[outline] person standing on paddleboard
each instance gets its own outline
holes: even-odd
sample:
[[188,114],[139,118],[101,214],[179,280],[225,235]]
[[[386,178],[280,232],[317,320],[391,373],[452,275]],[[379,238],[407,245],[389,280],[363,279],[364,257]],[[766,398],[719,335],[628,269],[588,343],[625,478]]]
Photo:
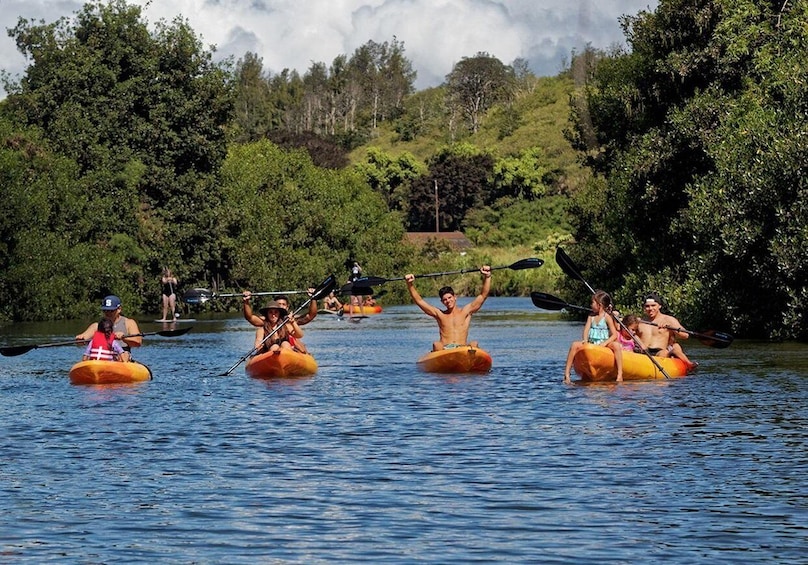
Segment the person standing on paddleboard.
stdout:
[[431,305],[425,301],[414,287],[415,275],[411,274],[404,275],[408,290],[414,302],[422,311],[436,320],[439,328],[440,337],[438,341],[433,342],[433,352],[465,345],[477,347],[476,340],[468,344],[468,334],[472,315],[481,308],[490,291],[491,279],[491,266],[485,265],[480,268],[483,279],[482,289],[480,294],[470,303],[462,307],[457,307],[454,290],[448,286],[442,287],[438,294],[446,310],[442,310]]
[[[176,300],[176,291],[178,280],[172,273],[170,269],[166,267],[163,270],[161,279],[162,291],[162,316],[161,321],[166,321],[170,322],[175,320]],[[169,308],[171,312],[170,318],[166,318]]]

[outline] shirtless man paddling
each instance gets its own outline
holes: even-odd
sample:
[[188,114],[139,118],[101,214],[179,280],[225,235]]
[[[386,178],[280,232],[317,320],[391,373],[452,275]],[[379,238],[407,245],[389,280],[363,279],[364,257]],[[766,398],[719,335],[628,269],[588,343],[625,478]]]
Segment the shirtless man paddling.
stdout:
[[689,333],[664,328],[665,326],[682,330],[682,325],[675,317],[661,313],[661,300],[658,294],[652,292],[646,295],[643,306],[644,314],[642,320],[647,323],[641,323],[638,329],[638,336],[640,340],[650,354],[661,357],[670,357],[669,346],[671,336],[681,339],[688,339]]
[[464,345],[477,346],[476,340],[468,344],[468,334],[472,315],[480,309],[489,294],[491,281],[491,267],[486,265],[481,267],[480,271],[483,277],[483,283],[481,293],[470,303],[460,308],[456,306],[456,297],[452,288],[447,286],[440,289],[438,294],[446,310],[442,310],[429,304],[423,299],[414,286],[415,274],[406,274],[405,279],[408,290],[414,302],[426,314],[436,319],[439,328],[440,340],[433,342],[433,351],[448,349]]

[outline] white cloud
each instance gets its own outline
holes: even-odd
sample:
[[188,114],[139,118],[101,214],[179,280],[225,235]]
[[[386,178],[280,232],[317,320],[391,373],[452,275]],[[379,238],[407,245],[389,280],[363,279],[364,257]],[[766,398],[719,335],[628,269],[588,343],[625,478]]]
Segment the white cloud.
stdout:
[[[355,49],[370,40],[378,42],[391,41],[394,36],[405,45],[405,53],[418,73],[416,84],[418,89],[440,84],[459,59],[484,51],[508,64],[518,57],[528,59],[532,69],[539,75],[555,75],[574,47],[579,49],[588,43],[601,48],[623,42],[618,16],[656,7],[654,0],[131,0],[131,4],[144,6],[144,18],[152,24],[161,19],[170,21],[179,16],[185,17],[206,46],[217,45],[217,58],[233,57],[237,60],[250,50],[263,58],[264,68],[274,74],[288,67],[304,73],[314,61],[329,64],[340,54],[351,55]],[[51,23],[61,16],[71,16],[82,8],[83,2],[67,0],[0,0],[0,23],[4,29],[15,26],[19,17]],[[3,69],[17,77],[23,73],[27,62],[17,50],[12,38],[3,33],[0,37],[0,59]]]

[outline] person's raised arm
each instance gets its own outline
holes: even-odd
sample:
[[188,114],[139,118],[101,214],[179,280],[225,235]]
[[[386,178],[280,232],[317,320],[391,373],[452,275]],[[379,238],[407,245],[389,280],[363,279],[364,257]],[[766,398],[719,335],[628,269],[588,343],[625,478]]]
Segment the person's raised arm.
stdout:
[[408,291],[415,304],[426,314],[433,317],[437,317],[440,311],[425,301],[418,292],[414,285],[415,276],[412,274],[408,274],[404,276]]
[[290,316],[287,328],[288,333],[298,339],[304,337],[304,331],[300,328],[299,323],[295,320],[293,316]]
[[[297,323],[300,325],[304,325],[308,323],[314,319],[317,315],[318,309],[317,301],[311,298],[308,310],[306,314],[297,319]],[[307,291],[309,297],[313,296],[315,289],[310,287]]]
[[483,279],[482,289],[479,295],[470,303],[466,307],[467,313],[472,314],[479,310],[489,295],[491,282],[491,268],[487,265],[483,265],[480,269]]
[[264,323],[264,320],[258,316],[254,314],[250,303],[251,297],[251,291],[243,291],[242,310],[244,318],[252,325],[258,327],[263,327]]

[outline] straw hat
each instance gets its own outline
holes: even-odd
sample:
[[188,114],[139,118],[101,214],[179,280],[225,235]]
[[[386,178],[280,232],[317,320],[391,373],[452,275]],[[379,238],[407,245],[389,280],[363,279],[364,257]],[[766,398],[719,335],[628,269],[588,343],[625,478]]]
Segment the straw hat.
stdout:
[[276,301],[272,300],[264,307],[259,310],[260,314],[266,318],[270,309],[275,309],[279,311],[281,318],[288,316],[288,311],[284,308]]

